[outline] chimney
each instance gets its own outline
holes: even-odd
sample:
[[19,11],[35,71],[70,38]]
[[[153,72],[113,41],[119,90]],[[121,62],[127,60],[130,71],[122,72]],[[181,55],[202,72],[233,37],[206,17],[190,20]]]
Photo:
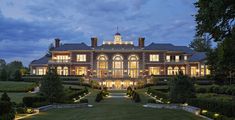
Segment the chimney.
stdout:
[[139,37],[139,47],[144,48],[145,45],[144,44],[145,38],[143,37]]
[[55,48],[59,47],[60,45],[60,40],[61,39],[57,38],[55,40]]
[[97,37],[92,37],[91,40],[91,47],[94,47],[92,48],[97,47],[97,43],[98,39]]

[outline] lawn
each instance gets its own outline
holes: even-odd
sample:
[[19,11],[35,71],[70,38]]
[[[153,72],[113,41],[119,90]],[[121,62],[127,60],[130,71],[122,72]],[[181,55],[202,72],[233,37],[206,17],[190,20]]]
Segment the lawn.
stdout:
[[130,100],[130,98],[106,98],[99,103],[95,103],[94,100],[97,92],[96,90],[92,90],[92,94],[86,98],[90,99],[89,100],[89,103],[95,106],[92,108],[87,108],[67,109],[55,109],[40,113],[40,114],[31,118],[28,118],[28,120],[52,120],[50,119],[59,120],[190,120],[202,120],[202,118],[200,118],[190,113],[183,111],[179,110],[157,109],[145,108],[141,106],[146,102],[147,97],[143,94],[145,90],[143,89],[144,90],[139,90],[137,91],[141,94],[142,102],[140,103],[135,103]]
[[0,92],[5,92],[3,91],[10,92],[28,92],[28,91],[33,89],[36,85],[35,83],[25,82],[21,82],[5,81],[0,81]]

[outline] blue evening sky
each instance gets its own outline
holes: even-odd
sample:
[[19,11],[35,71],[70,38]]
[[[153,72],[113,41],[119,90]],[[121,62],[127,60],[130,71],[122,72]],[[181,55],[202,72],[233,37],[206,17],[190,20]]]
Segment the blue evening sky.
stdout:
[[176,45],[183,45],[187,46],[193,38],[195,33],[195,23],[193,15],[197,12],[193,4],[196,0],[0,0],[0,58],[4,59],[8,62],[15,60],[19,60],[23,62],[26,67],[32,60],[41,58],[46,52],[50,43],[54,42],[54,38],[60,38],[63,43],[77,43],[84,42],[90,45],[90,39],[93,35],[98,37],[99,44],[101,44],[103,40],[112,40],[116,30],[116,26],[119,26],[119,31],[122,35],[124,40],[133,40],[136,45],[139,36],[142,36],[146,38],[146,46],[152,42],[161,43],[172,43]]

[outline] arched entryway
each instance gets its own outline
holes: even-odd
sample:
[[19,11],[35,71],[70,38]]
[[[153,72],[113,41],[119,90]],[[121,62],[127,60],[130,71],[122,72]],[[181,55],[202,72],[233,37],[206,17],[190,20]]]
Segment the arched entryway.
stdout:
[[121,80],[115,80],[114,83],[114,89],[122,89],[122,84]]
[[108,89],[112,89],[113,87],[113,82],[111,80],[107,80],[106,82],[106,86]]
[[124,80],[126,81],[123,81],[123,89],[127,89],[130,85],[131,86],[132,81],[128,80]]

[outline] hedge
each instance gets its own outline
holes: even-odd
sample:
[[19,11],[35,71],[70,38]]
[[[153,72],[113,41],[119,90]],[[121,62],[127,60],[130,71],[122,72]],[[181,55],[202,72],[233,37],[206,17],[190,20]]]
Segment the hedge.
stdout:
[[158,98],[169,99],[169,98],[168,94],[160,91],[154,90],[156,89],[148,88],[147,93],[150,94],[150,92],[153,96],[157,96]]
[[83,89],[78,91],[73,90],[71,93],[67,93],[67,97],[70,99],[77,98],[79,98],[79,96],[84,96],[84,93],[88,94],[86,93],[88,93],[88,89],[86,88]]
[[211,85],[213,86],[206,87],[200,86],[202,87],[198,86],[200,87],[196,87],[196,92],[199,93],[211,93],[222,94],[231,95],[235,96],[235,86],[225,86]]
[[48,103],[45,97],[37,96],[33,96],[31,97],[24,97],[23,100],[23,104],[27,107],[39,107],[44,105],[49,104],[49,101]]
[[188,104],[196,107],[200,107],[199,108],[208,110],[212,112],[216,112],[229,117],[235,117],[235,102],[233,101],[227,102],[229,101],[222,101],[211,99],[193,98],[195,99],[192,99],[188,100]]

